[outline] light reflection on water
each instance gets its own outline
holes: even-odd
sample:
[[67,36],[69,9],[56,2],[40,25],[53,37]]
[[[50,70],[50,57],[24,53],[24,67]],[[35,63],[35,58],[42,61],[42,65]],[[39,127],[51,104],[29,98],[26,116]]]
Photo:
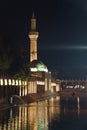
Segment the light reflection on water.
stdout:
[[83,130],[87,129],[87,98],[82,98],[76,97],[75,99],[71,98],[64,98],[57,96],[59,97],[49,99],[49,100],[42,101],[34,103],[29,104],[24,106],[16,106],[16,107],[5,110],[0,111],[0,130],[59,130],[65,130],[66,127],[66,130]]

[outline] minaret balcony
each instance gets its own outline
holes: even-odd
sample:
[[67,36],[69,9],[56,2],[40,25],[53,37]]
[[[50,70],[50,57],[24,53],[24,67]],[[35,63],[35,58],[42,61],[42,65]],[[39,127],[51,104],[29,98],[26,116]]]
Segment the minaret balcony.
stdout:
[[39,34],[38,32],[30,32],[29,35],[30,40],[31,39],[35,38],[36,40],[38,38]]
[[37,32],[30,32],[29,35],[39,35],[39,33]]

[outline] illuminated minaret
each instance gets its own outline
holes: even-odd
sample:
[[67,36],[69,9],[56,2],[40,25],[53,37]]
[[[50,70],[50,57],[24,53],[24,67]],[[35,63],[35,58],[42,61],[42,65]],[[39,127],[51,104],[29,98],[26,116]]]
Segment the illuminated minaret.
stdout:
[[32,14],[31,23],[31,30],[29,34],[30,42],[30,62],[34,61],[32,60],[37,60],[37,44],[38,32],[36,30],[36,19],[34,13]]

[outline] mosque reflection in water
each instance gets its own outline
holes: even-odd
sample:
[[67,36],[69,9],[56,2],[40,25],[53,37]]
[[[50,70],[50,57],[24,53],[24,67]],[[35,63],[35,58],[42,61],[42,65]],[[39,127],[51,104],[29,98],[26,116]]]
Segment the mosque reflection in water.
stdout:
[[56,104],[55,105],[57,107],[54,107],[54,103],[54,99],[52,98],[49,100],[47,100],[39,102],[28,104],[30,105],[20,106],[16,107],[5,110],[0,111],[0,130],[40,130],[38,129],[44,130],[48,130],[48,122],[52,122],[51,121],[54,115],[54,110],[56,115],[60,114],[60,107],[58,106],[60,98],[61,97],[56,97],[56,101],[55,103],[58,103]]
[[0,130],[55,130],[64,130],[66,126],[66,129],[69,130],[72,128],[74,130],[78,130],[76,129],[82,130],[83,128],[87,128],[87,98],[81,98],[77,97],[74,99],[69,97],[69,99],[63,97],[58,96],[58,97],[47,100],[42,101],[33,103],[26,105],[16,106],[16,107],[5,110],[0,110]]

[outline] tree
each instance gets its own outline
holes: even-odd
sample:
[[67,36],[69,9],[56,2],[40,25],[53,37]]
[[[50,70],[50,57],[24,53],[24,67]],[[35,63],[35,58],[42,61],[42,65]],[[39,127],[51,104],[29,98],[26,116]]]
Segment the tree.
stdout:
[[12,58],[10,52],[11,49],[9,45],[8,47],[8,42],[7,45],[3,38],[0,37],[0,73],[4,73],[3,74],[8,72],[6,71],[8,71],[10,67],[12,62]]
[[25,48],[21,48],[20,51],[20,57],[19,70],[15,73],[14,77],[17,78],[21,78],[21,79],[29,81],[30,79],[30,66],[29,59],[29,55]]
[[8,69],[9,69],[12,62],[12,61],[11,57],[10,59],[7,53],[4,53],[0,54],[0,72],[2,73],[6,73]]

